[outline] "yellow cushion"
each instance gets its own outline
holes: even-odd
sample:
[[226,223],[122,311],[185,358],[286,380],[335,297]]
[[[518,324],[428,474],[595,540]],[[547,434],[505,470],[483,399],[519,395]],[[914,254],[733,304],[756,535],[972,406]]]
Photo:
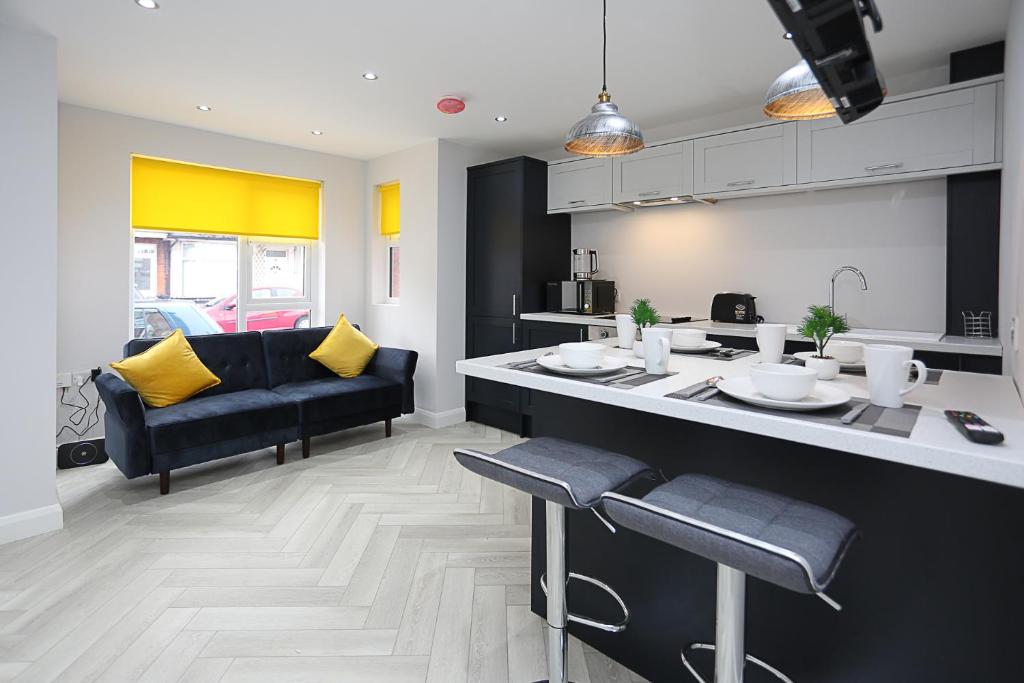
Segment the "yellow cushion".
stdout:
[[177,329],[171,335],[140,354],[109,364],[113,369],[117,370],[128,384],[138,391],[145,403],[152,407],[159,408],[177,404],[200,392],[220,384],[221,380],[208,369],[196,355],[181,330]]
[[342,377],[349,378],[360,375],[380,346],[350,324],[342,313],[332,330],[316,350],[308,356]]

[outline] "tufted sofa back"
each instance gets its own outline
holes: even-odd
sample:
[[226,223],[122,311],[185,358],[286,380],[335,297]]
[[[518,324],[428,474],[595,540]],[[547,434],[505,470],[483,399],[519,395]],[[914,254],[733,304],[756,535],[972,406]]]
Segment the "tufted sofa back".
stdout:
[[[219,395],[247,389],[262,388],[269,388],[261,336],[260,332],[245,332],[189,336],[187,338],[198,358],[221,380],[221,384],[201,393],[201,396]],[[125,344],[124,353],[126,357],[138,354],[159,342],[159,339],[134,339]]]
[[284,384],[333,377],[337,377],[334,373],[320,363],[310,358],[309,354],[317,348],[331,331],[331,326],[294,330],[269,330],[263,333],[265,357],[270,387],[275,387]]

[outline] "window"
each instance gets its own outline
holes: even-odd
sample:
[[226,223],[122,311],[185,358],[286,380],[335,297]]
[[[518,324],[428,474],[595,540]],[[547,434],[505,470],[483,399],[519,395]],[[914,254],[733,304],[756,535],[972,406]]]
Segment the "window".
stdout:
[[[260,240],[239,236],[135,230],[135,299],[133,309],[135,337],[162,338],[179,328],[188,335],[257,330],[308,328],[315,306],[310,293],[312,243]],[[250,293],[240,298],[238,291]]]
[[131,156],[131,218],[133,229],[133,326],[136,337],[165,337],[175,329],[194,334],[308,327],[317,310],[313,268],[316,245],[319,238],[321,185],[319,181],[240,171],[135,155]]

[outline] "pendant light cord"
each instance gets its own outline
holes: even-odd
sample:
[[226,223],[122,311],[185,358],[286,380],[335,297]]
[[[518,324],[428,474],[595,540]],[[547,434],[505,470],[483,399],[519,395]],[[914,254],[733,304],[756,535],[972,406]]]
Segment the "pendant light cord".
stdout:
[[603,0],[603,35],[602,58],[602,91],[607,91],[607,0]]

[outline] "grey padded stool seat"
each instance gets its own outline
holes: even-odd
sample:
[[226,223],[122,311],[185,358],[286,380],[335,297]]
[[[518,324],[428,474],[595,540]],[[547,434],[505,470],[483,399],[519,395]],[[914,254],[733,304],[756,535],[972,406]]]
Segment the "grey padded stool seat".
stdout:
[[[715,683],[742,683],[745,661],[749,661],[790,683],[790,679],[767,663],[744,653],[745,579],[748,574],[796,592],[817,595],[837,610],[842,608],[824,593],[858,532],[854,524],[840,515],[820,507],[776,494],[702,475],[683,475],[654,489],[641,500],[612,492],[603,495],[603,507],[612,520],[623,526],[717,562],[716,644],[693,643],[686,650],[715,650]],[[683,664],[698,681],[703,681],[683,652]]]
[[[566,571],[565,546],[565,508],[593,511],[612,532],[616,531],[594,508],[601,500],[602,494],[619,489],[643,477],[651,477],[654,473],[647,465],[628,456],[555,438],[544,437],[533,439],[493,454],[488,454],[457,448],[454,453],[459,463],[474,473],[546,500],[546,571],[540,582],[547,597],[548,648],[548,682],[567,683],[567,622],[573,622],[611,632],[619,632],[625,629],[629,619],[628,609],[615,591],[597,579]],[[623,613],[622,620],[612,625],[568,612],[566,601],[566,584],[569,579],[581,580],[604,590],[615,599]]]

